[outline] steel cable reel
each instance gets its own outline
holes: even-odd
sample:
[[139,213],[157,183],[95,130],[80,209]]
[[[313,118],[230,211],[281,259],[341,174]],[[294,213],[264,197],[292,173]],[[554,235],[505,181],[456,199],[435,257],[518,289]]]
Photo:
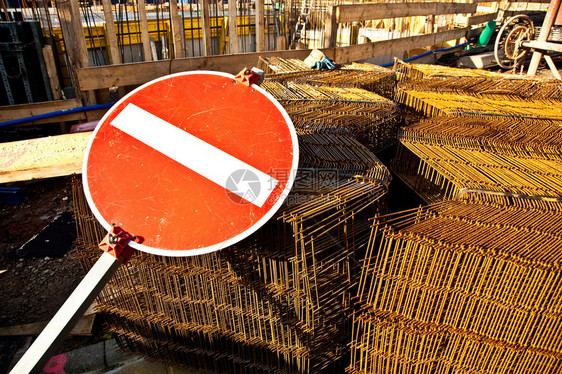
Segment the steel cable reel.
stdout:
[[522,43],[533,40],[535,33],[534,24],[530,17],[523,15],[517,15],[510,18],[503,24],[498,33],[494,47],[494,56],[499,66],[505,69],[511,69],[516,67],[519,63],[529,50],[522,48]]

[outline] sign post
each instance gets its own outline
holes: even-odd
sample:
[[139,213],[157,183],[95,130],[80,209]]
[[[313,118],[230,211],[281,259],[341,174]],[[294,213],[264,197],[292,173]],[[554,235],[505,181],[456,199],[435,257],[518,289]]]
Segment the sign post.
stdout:
[[164,256],[189,256],[207,253],[225,248],[249,236],[271,218],[284,202],[293,184],[298,164],[298,144],[295,130],[286,112],[271,96],[247,79],[252,76],[242,74],[242,79],[223,73],[201,71],[175,74],[152,81],[134,90],[113,106],[102,119],[91,137],[83,162],[83,181],[86,198],[93,213],[109,234],[100,245],[104,253],[14,368],[11,373],[26,373],[40,371],[58,346],[122,263],[127,261],[135,249]]
[[15,374],[24,373],[32,373],[41,372],[43,368],[60,344],[68,335],[77,322],[83,315],[109,280],[117,270],[121,262],[109,254],[104,252],[100,258],[90,270],[30,347],[10,372]]

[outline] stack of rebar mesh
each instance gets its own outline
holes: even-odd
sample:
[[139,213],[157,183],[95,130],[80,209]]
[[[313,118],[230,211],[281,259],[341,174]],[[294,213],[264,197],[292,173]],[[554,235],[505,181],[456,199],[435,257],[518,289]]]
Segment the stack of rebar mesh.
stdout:
[[501,204],[449,200],[410,211],[379,217],[373,229],[372,238],[361,278],[358,303],[361,307],[354,316],[351,365],[348,373],[554,373],[562,371],[561,320],[562,291],[561,246],[562,212],[557,209],[525,208]]
[[[368,218],[378,211],[390,180],[389,172],[368,149],[348,134],[313,134],[299,135],[300,167],[293,189],[282,208],[268,223],[242,242],[214,253],[193,257],[161,257],[137,252],[128,264],[120,269],[99,297],[98,306],[120,346],[150,358],[159,359],[178,365],[221,373],[309,373],[342,371],[347,364],[342,358],[349,351],[351,302],[360,272],[358,259],[364,256],[370,231]],[[74,195],[78,233],[78,254],[87,270],[100,255],[97,246],[104,234],[88,208],[81,190],[81,183],[76,181]]]
[[478,69],[473,69],[455,68],[441,65],[421,64],[412,64],[404,62],[398,59],[395,59],[393,70],[395,72],[397,81],[402,82],[422,79],[427,77],[436,76],[455,76],[459,77],[468,76],[484,76],[507,77],[517,77],[517,75],[511,75]]
[[390,99],[394,93],[395,79],[392,71],[375,65],[354,63],[331,70],[319,71],[302,66],[302,60],[286,60],[274,57],[260,59],[259,67],[266,71],[266,78],[262,84],[263,88],[275,97],[287,111],[296,127],[301,133],[340,134],[350,134],[376,153],[395,143],[397,129],[400,119],[400,113],[396,104]]
[[468,76],[452,75],[457,71],[453,70],[446,76],[428,76],[423,78],[399,83],[397,89],[397,101],[430,117],[400,129],[398,150],[392,166],[399,176],[428,202],[432,202],[455,197],[462,193],[481,190],[493,194],[519,194],[544,198],[562,198],[562,157],[560,149],[562,142],[562,81],[508,76]]
[[[551,80],[541,88],[526,78],[514,82],[511,78],[476,75],[458,76],[453,68],[440,77],[424,75],[423,69],[416,80],[399,83],[397,97],[402,103],[428,115],[433,113],[431,108],[439,107],[441,116],[424,119],[400,130],[398,150],[392,166],[397,175],[431,205],[375,218],[359,286],[358,304],[353,317],[353,331],[350,373],[396,373],[400,372],[439,373],[459,372],[468,373],[520,373],[559,372],[562,368],[562,347],[560,343],[562,294],[560,290],[562,257],[562,238],[559,233],[562,220],[562,146],[559,92]],[[526,110],[539,100],[543,100],[539,110]],[[478,115],[466,112],[474,112],[473,102],[480,105]],[[531,99],[527,98],[531,89],[538,93]],[[417,66],[407,66],[411,73]],[[509,87],[509,94],[499,92]],[[463,107],[460,96],[467,100]]]
[[316,70],[308,67],[302,60],[296,59],[285,59],[272,56],[272,57],[259,57],[258,68],[263,70],[267,79],[279,82],[292,81],[320,86],[352,87],[365,89],[376,93],[390,99],[393,97],[395,84],[396,83],[395,74],[392,70],[376,65],[367,63],[353,63],[337,67],[336,69],[330,70]]
[[[263,227],[244,241],[220,251],[195,257],[169,258],[137,253],[126,266],[122,267],[100,296],[98,306],[121,346],[150,358],[160,359],[179,365],[221,373],[294,373],[341,372],[348,362],[343,359],[350,350],[352,301],[360,273],[360,259],[364,257],[370,230],[370,218],[381,209],[391,178],[389,173],[372,152],[395,141],[398,121],[398,107],[391,101],[361,87],[360,79],[355,77],[357,84],[336,85],[292,79],[304,75],[330,80],[331,76],[306,68],[301,61],[279,59],[260,66],[269,74],[278,73],[277,79],[268,79],[262,85],[284,105],[296,125],[300,150],[299,170],[291,193],[278,213]],[[100,255],[97,246],[105,234],[88,208],[78,180],[75,184],[75,200],[79,255],[87,270]],[[358,75],[376,77],[382,82],[392,78],[392,72],[357,64]]]

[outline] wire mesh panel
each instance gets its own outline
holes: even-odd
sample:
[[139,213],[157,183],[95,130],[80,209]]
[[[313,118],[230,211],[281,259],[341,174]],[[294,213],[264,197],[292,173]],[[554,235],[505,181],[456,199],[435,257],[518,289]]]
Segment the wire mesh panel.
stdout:
[[562,119],[558,109],[562,104],[562,85],[559,80],[533,77],[524,77],[513,75],[507,75],[473,69],[462,69],[420,64],[412,65],[396,61],[394,68],[399,83],[396,88],[395,101],[414,111],[427,116],[435,116],[446,115],[458,117],[504,117],[513,120],[536,119],[558,120]]
[[406,81],[398,84],[398,91],[412,91],[410,90],[444,93],[453,93],[473,95],[479,97],[505,99],[506,96],[512,98],[547,99],[562,100],[562,82],[555,79],[537,79],[534,77],[510,76],[489,76],[433,75],[421,79]]
[[285,74],[304,72],[311,73],[315,71],[307,66],[302,60],[298,59],[286,59],[274,56],[266,57],[260,56],[257,67],[264,71],[264,73],[267,77],[278,76]]
[[372,150],[376,152],[380,151],[395,143],[396,129],[400,118],[398,108],[392,103],[358,103],[334,101],[329,102],[307,101],[290,101],[282,102],[298,131],[304,133],[315,133],[324,134],[328,133],[353,135],[360,142],[366,145]]
[[[315,373],[321,370],[341,370],[346,363],[342,358],[348,349],[352,289],[357,283],[359,273],[358,260],[364,254],[369,232],[368,217],[379,209],[391,178],[388,171],[373,154],[351,137],[331,135],[308,134],[299,137],[301,163],[294,186],[284,205],[274,218],[249,238],[238,244],[213,253],[195,257],[161,257],[140,253],[136,254],[127,265],[122,267],[99,297],[99,307],[121,346],[148,357],[221,373],[228,372]],[[96,244],[102,239],[102,232],[85,203],[80,184],[76,181],[74,193],[79,240],[79,255],[85,268],[89,268],[100,254]]]
[[507,195],[519,194],[557,200],[562,197],[562,154],[560,150],[560,121],[532,120],[517,121],[500,117],[495,119],[435,117],[401,129],[399,137],[400,145],[392,166],[402,180],[412,187],[423,199],[429,202],[452,198],[471,191],[483,191],[499,195]]
[[360,88],[370,91],[390,99],[394,97],[394,89],[396,84],[394,72],[386,68],[371,64],[365,63],[353,63],[346,65],[337,67],[336,69],[319,71],[308,67],[302,60],[296,59],[285,59],[277,57],[260,57],[258,64],[258,68],[262,69],[269,80],[285,83],[290,81],[298,83],[320,86],[326,86]]
[[562,219],[559,204],[536,208],[467,201],[449,201],[377,218],[372,230],[370,243],[359,286],[359,308],[354,314],[351,364],[347,371],[351,373],[415,372],[422,373],[477,372],[498,373],[559,372],[562,364],[562,354],[558,337],[562,328],[559,312],[561,299],[559,262],[562,255],[559,232]]
[[397,97],[403,104],[433,118],[427,118],[400,129],[398,150],[391,166],[399,177],[431,205],[407,211],[376,217],[359,285],[358,303],[354,316],[350,373],[375,373],[398,372],[436,373],[463,372],[500,373],[559,372],[562,365],[562,353],[557,337],[562,328],[558,307],[562,298],[559,289],[559,261],[562,255],[558,230],[562,216],[562,170],[559,134],[561,125],[555,84],[523,79],[468,74],[416,67],[405,73],[418,78],[398,84]]
[[402,90],[398,88],[396,96],[396,101],[428,116],[448,115],[453,116],[475,116],[482,117],[491,116],[496,117],[498,116],[509,117],[516,119],[523,118],[562,120],[562,113],[558,110],[562,105],[562,101],[553,99],[528,98],[524,99],[515,98],[504,95],[492,98],[486,97],[480,97],[463,93],[459,94],[450,92],[445,93],[411,90]]
[[[438,76],[449,76],[447,75],[468,77],[473,76],[482,76],[507,77],[510,75],[479,69],[473,69],[455,68],[441,65],[423,64],[412,64],[396,59],[392,70],[396,73],[396,77],[399,82],[411,80],[416,80],[437,75]],[[518,76],[514,75],[512,76],[516,77]]]
[[562,119],[560,110],[562,86],[557,80],[514,76],[468,70],[397,63],[395,67],[398,77],[410,77],[397,84],[396,100],[420,116],[431,116],[399,131],[399,145],[392,169],[427,202],[455,198],[461,194],[476,192],[500,196],[525,195],[529,197],[558,201],[561,196],[560,126]]
[[267,77],[261,85],[285,107],[299,133],[318,133],[347,134],[352,135],[363,144],[367,145],[373,152],[378,152],[395,143],[396,133],[401,114],[397,105],[393,101],[380,95],[391,96],[395,85],[393,73],[386,69],[370,64],[351,64],[334,70],[320,71],[309,68],[297,59],[287,60],[276,58],[261,58],[259,66],[267,72]]

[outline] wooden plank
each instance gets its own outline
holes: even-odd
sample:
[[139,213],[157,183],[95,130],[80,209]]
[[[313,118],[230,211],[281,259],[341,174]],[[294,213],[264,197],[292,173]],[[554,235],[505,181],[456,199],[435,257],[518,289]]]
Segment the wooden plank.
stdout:
[[550,0],[510,0],[510,3],[538,3],[542,4],[546,3],[550,3]]
[[276,41],[277,39],[277,50],[280,51],[287,49],[286,44],[287,43],[285,35],[278,35]]
[[[38,322],[34,323],[3,327],[0,327],[0,336],[38,336],[43,330],[48,323],[49,322]],[[95,318],[95,314],[89,314],[82,317],[71,331],[69,335],[78,336],[87,336],[91,335],[93,325]]]
[[499,24],[503,23],[503,22],[505,19],[505,14],[507,10],[510,5],[510,0],[500,0],[500,1],[498,5],[498,15],[497,20]]
[[491,20],[495,20],[497,18],[498,14],[497,12],[489,14],[479,15],[468,17],[468,21],[467,26],[476,25],[484,23],[486,23]]
[[425,34],[431,34],[434,32],[435,28],[435,16],[433,15],[428,15],[426,19],[425,30]]
[[457,64],[458,67],[470,68],[475,69],[482,69],[496,65],[497,65],[495,58],[494,52],[489,52],[480,54],[464,56],[460,57]]
[[149,34],[146,8],[145,4],[145,0],[137,0],[139,18],[140,22],[142,42],[143,48],[144,57],[144,61],[151,61],[153,60],[152,56],[152,52]]
[[109,58],[110,64],[122,64],[121,56],[118,45],[117,36],[113,14],[112,9],[111,0],[102,0],[102,3],[105,21],[106,33],[106,37],[109,49]]
[[4,183],[62,176],[81,172],[82,162],[87,144],[92,132],[86,132],[41,138],[5,143],[0,143],[0,183]]
[[228,12],[229,16],[228,20],[229,28],[229,33],[230,53],[235,54],[239,53],[239,45],[237,19],[237,0],[228,0]]
[[0,172],[0,183],[8,183],[20,181],[24,181],[44,179],[66,176],[74,174],[81,174],[82,163],[77,163],[64,165],[44,167],[40,169],[24,170],[13,172],[5,172],[7,173]]
[[210,23],[210,13],[209,0],[199,0],[200,4],[201,14],[201,19],[202,35],[204,56],[212,56],[211,32]]
[[[59,116],[28,122],[19,126],[39,125],[54,124],[60,124],[63,122],[69,122],[73,121],[84,122],[89,122],[101,119],[108,109],[100,109],[102,110],[97,110],[85,112],[81,112],[69,114],[64,114]],[[67,127],[61,127],[64,133],[68,132]]]
[[538,49],[534,51],[529,65],[527,74],[531,76],[535,75],[537,71],[543,54],[542,51],[545,50],[557,50],[555,49],[551,49],[548,45],[554,43],[547,43],[547,40],[561,5],[562,0],[553,0],[550,4],[544,20],[538,38],[534,41],[530,42],[538,43],[536,47],[532,47]]
[[539,49],[540,50],[547,51],[562,52],[562,44],[560,43],[546,42],[544,41],[532,40],[533,41],[523,42],[523,46],[529,48]]
[[61,89],[58,76],[57,69],[53,53],[52,47],[50,45],[46,45],[42,48],[42,52],[48,77],[49,82],[52,95],[54,100],[61,100]]
[[265,51],[265,30],[264,7],[264,0],[255,0],[256,14],[256,52]]
[[[85,112],[80,112],[68,114],[62,114],[58,116],[28,122],[15,126],[45,125],[50,124],[58,124],[62,122],[69,122],[73,121],[84,122],[89,122],[101,119],[108,109],[101,109]],[[26,118],[25,117],[18,117],[20,118]],[[66,127],[64,131],[66,133]]]
[[482,26],[477,28],[471,29],[467,31],[466,39],[469,40],[473,38],[479,37],[480,33],[481,34],[485,27]]
[[178,12],[177,0],[169,0],[169,9],[171,17],[172,39],[174,50],[174,58],[181,58],[186,57],[184,45],[185,35],[183,25],[180,16]]
[[477,8],[477,4],[459,3],[450,3],[429,2],[425,3],[387,3],[348,5],[340,5],[336,7],[336,18],[338,23],[352,22],[370,20],[403,17],[466,13],[475,13]]
[[457,39],[466,36],[467,28],[459,29],[445,31],[433,34],[427,34],[390,40],[380,41],[340,48],[336,49],[336,57],[335,61],[338,63],[346,63],[365,59],[373,57],[401,53],[416,48],[439,44],[451,40]]
[[92,104],[96,101],[91,94],[85,92],[79,86],[79,80],[77,77],[77,69],[89,67],[89,61],[84,32],[81,22],[81,15],[78,0],[56,0],[56,5],[66,48],[66,54],[70,63],[70,73],[78,95],[82,96],[86,104]]
[[555,79],[560,80],[562,80],[562,77],[559,72],[557,67],[554,63],[551,56],[547,54],[546,54],[543,56],[547,63]]
[[331,6],[327,8],[327,12],[325,25],[324,46],[326,48],[336,48],[338,27],[337,18],[337,6]]
[[[78,74],[82,87],[86,90],[107,89],[108,87],[134,85],[142,84],[165,75],[169,74],[170,61],[154,61],[151,62],[93,67],[79,70]],[[192,70],[213,70],[236,74],[245,67],[256,65],[260,56],[268,57],[273,56],[284,58],[295,58],[304,60],[310,54],[311,50],[290,50],[286,51],[270,51],[230,55],[224,55],[208,57],[187,58],[174,60],[171,66],[171,73]],[[331,59],[334,59],[335,53],[334,49],[323,49],[322,52]]]
[[59,100],[26,104],[3,106],[0,107],[0,121],[9,121],[38,115],[58,111],[81,107],[83,103],[78,99],[68,99],[66,100]]

